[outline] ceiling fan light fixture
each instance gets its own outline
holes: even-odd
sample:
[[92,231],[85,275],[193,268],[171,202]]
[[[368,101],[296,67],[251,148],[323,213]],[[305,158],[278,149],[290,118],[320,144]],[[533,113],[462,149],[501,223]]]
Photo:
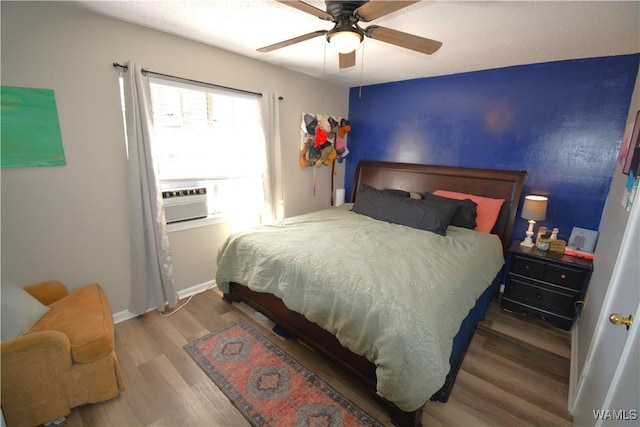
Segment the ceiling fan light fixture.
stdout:
[[327,35],[327,39],[331,46],[339,52],[342,53],[347,53],[351,52],[356,49],[363,39],[363,35],[352,29],[346,29],[348,30],[343,30],[332,32]]

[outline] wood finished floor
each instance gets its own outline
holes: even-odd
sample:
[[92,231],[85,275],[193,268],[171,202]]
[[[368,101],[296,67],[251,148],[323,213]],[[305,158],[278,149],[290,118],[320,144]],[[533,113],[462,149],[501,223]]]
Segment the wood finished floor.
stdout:
[[[210,290],[193,298],[188,305],[167,318],[154,312],[116,324],[116,348],[127,388],[118,398],[99,404],[87,405],[74,409],[62,426],[249,426],[247,422],[183,349],[183,345],[242,317],[254,325],[263,326],[272,339],[296,359],[385,425],[390,425],[388,416],[368,394],[310,350],[293,340],[284,340],[270,332],[268,322],[258,321],[246,306],[231,305],[221,300],[221,294],[216,290]],[[566,410],[569,378],[570,336],[539,321],[501,311],[495,301],[474,337],[448,403],[428,402],[424,410],[423,426],[482,426],[571,425],[571,417]]]

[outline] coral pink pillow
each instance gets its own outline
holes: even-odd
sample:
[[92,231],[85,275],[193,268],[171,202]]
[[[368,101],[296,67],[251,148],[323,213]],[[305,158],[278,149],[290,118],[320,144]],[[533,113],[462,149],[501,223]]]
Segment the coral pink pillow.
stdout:
[[433,191],[433,194],[440,196],[459,200],[470,199],[477,204],[477,216],[476,221],[477,225],[475,230],[490,233],[494,227],[504,201],[504,199],[498,199],[488,198],[470,194],[441,190]]

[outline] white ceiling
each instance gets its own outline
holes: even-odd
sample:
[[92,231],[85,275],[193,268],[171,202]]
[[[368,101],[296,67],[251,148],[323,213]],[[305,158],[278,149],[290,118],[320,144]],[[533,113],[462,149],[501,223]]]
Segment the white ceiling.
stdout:
[[[330,30],[333,24],[272,0],[166,0],[162,1],[77,1],[77,5],[111,17],[170,33],[351,87],[372,84],[550,61],[640,53],[640,1],[559,2],[555,1],[423,1],[373,21],[371,23],[441,41],[444,45],[434,55],[426,55],[367,38],[357,51],[357,66],[340,71],[337,61],[338,54],[320,37],[268,53],[258,53],[255,49],[317,30]],[[307,0],[315,7],[325,10],[324,0]]]

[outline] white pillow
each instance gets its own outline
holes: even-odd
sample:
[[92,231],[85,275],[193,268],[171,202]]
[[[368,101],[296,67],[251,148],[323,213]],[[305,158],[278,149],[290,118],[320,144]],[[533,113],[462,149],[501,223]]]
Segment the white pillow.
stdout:
[[33,326],[42,316],[48,312],[49,308],[41,303],[22,288],[10,280],[2,278],[0,288],[0,314],[1,318],[0,329],[1,340],[6,341],[20,336]]

